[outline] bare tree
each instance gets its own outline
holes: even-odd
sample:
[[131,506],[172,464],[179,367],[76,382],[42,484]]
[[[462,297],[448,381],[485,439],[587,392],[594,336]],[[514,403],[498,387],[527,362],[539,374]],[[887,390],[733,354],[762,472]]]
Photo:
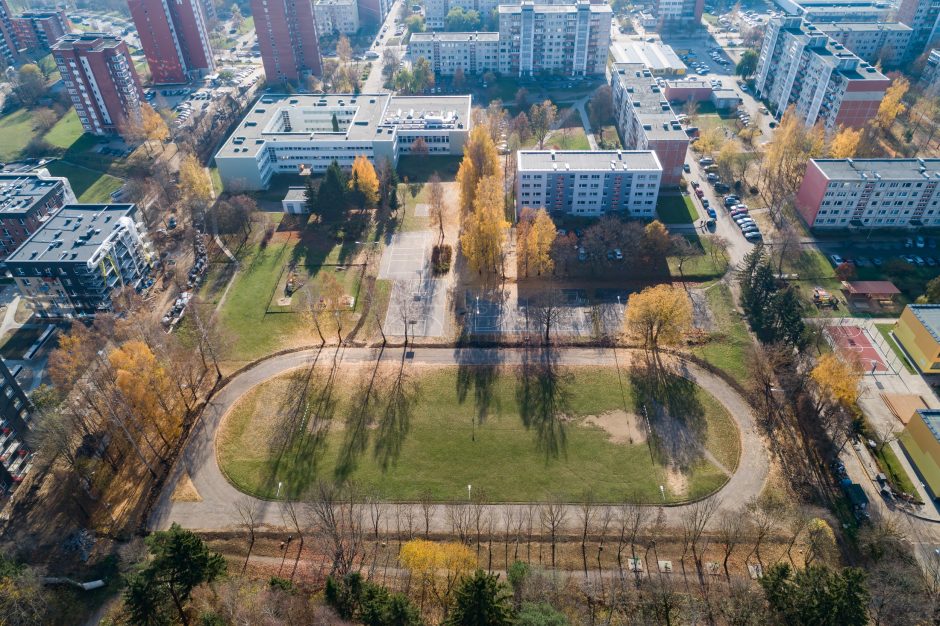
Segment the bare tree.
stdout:
[[351,484],[338,486],[326,481],[321,481],[316,487],[308,507],[310,518],[318,540],[323,544],[322,548],[331,560],[330,573],[340,577],[352,571],[355,560],[359,557],[363,545],[362,512],[355,486]]
[[242,575],[246,570],[256,538],[255,534],[259,521],[260,506],[260,501],[250,496],[244,496],[235,502],[235,508],[241,522],[241,526],[245,529],[248,543],[248,548],[242,570]]
[[429,209],[428,213],[432,226],[436,225],[439,231],[439,237],[438,246],[442,245],[444,241],[444,226],[446,210],[445,201],[445,191],[439,175],[435,171],[429,179],[428,185],[429,195]]
[[586,546],[588,534],[596,516],[596,511],[593,500],[593,494],[587,491],[583,496],[578,511],[581,530],[581,550],[584,576],[587,578],[588,572],[587,565]]
[[419,500],[420,505],[424,522],[424,530],[425,538],[429,538],[430,524],[437,506],[434,502],[432,493],[428,490],[424,490],[421,494]]
[[687,508],[682,516],[682,528],[683,544],[691,548],[700,583],[704,588],[705,580],[701,560],[705,548],[700,548],[700,543],[703,539],[706,526],[711,518],[719,508],[721,500],[714,495],[694,503]]
[[761,505],[756,498],[752,498],[745,506],[749,514],[751,537],[754,544],[753,548],[746,558],[745,563],[749,560],[752,555],[756,557],[759,565],[763,567],[760,551],[760,548],[763,542],[772,532],[776,525],[773,515],[768,512],[767,508]]
[[293,528],[298,538],[298,549],[292,570],[290,579],[293,580],[300,560],[302,558],[304,546],[304,529],[300,521],[300,508],[297,502],[288,496],[282,504],[282,514],[286,522],[289,522],[289,526]]
[[723,561],[723,567],[728,581],[731,581],[728,563],[735,547],[742,542],[744,531],[744,516],[742,511],[734,510],[726,510],[721,513],[716,531],[716,535],[718,542],[722,545]]
[[509,567],[509,546],[515,527],[515,512],[514,507],[510,505],[502,506],[502,515],[504,538],[504,569],[508,571]]
[[557,497],[552,496],[547,503],[542,504],[539,510],[540,514],[540,519],[542,527],[549,533],[551,545],[551,562],[552,568],[555,568],[556,562],[556,543],[559,532],[563,532],[567,516],[566,506]]
[[556,325],[561,321],[565,312],[564,306],[564,299],[559,289],[547,289],[528,299],[526,306],[526,315],[533,320],[539,330],[539,334],[546,345],[551,343],[551,334]]

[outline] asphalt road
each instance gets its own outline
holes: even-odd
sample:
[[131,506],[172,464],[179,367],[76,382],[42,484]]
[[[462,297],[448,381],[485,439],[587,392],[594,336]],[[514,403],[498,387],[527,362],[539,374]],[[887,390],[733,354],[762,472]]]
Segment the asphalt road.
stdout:
[[[232,379],[213,399],[192,432],[178,461],[174,467],[148,521],[149,529],[164,529],[174,522],[191,529],[214,530],[235,527],[241,522],[234,504],[249,497],[239,492],[226,480],[217,463],[215,443],[218,428],[224,416],[241,397],[259,383],[295,368],[310,364],[319,351],[314,349],[266,359]],[[743,399],[723,380],[691,364],[683,362],[679,364],[682,375],[700,385],[721,402],[737,422],[741,436],[741,457],[738,468],[719,493],[722,508],[735,510],[762,490],[768,471],[767,451],[757,431],[753,414]],[[416,348],[410,363],[439,365],[472,364],[515,364],[520,362],[523,352],[513,349],[488,349]],[[557,362],[562,365],[613,365],[627,356],[627,351],[619,350],[571,348],[557,350]],[[180,479],[188,473],[202,498],[202,502],[173,502],[171,497]],[[339,348],[340,365],[374,361],[379,354],[378,350],[362,348]],[[263,524],[275,527],[285,527],[281,506],[278,502],[261,501],[260,517]],[[449,529],[445,507],[437,506],[431,529],[445,531]],[[498,520],[510,509],[528,508],[527,504],[488,504]],[[687,506],[676,506],[665,508],[666,521],[677,522]],[[382,355],[382,359],[399,360],[402,352],[390,349]],[[336,348],[328,346],[318,358],[332,359]],[[408,504],[414,508],[415,519],[422,518],[419,504]],[[577,505],[571,505],[570,519],[575,519]]]

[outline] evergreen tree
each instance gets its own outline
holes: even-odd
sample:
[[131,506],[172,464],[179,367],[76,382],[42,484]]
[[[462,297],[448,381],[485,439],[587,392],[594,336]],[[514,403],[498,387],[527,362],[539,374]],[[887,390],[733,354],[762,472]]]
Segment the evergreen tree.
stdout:
[[802,570],[794,570],[784,562],[773,567],[759,580],[771,610],[777,618],[774,622],[786,626],[863,626],[868,624],[867,606],[869,597],[865,584],[864,570],[849,567],[835,573],[824,566],[810,566]]
[[772,314],[772,336],[774,341],[781,341],[799,349],[805,348],[807,341],[803,316],[803,307],[798,294],[795,289],[789,286],[776,292],[773,297],[770,306],[770,310]]
[[332,116],[332,122],[333,132],[339,132],[339,122],[336,113],[334,112]]
[[308,177],[305,184],[305,202],[307,211],[313,214],[319,214],[319,210],[317,186],[312,178],[313,177]]
[[446,622],[447,626],[509,626],[513,621],[509,594],[505,586],[499,582],[497,575],[489,574],[479,569],[471,576],[463,579],[456,592],[454,609]]
[[325,176],[319,187],[317,199],[317,205],[318,213],[325,222],[335,222],[340,220],[345,213],[347,198],[346,199],[347,184],[346,175],[339,166],[338,162],[334,160],[327,169]]

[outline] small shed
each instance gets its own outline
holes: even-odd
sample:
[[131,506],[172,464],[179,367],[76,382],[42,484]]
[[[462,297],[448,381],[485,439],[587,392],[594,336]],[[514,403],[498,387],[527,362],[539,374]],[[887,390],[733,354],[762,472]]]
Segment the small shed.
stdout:
[[851,299],[859,300],[894,301],[901,292],[891,281],[843,281],[842,284],[847,296]]
[[293,214],[303,214],[308,212],[306,201],[306,187],[290,187],[282,201],[282,209],[284,213]]

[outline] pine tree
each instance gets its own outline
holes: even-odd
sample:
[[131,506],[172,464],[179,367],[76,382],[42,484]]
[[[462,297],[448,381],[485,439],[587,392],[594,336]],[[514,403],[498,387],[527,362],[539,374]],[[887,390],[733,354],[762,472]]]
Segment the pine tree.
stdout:
[[338,162],[334,160],[328,168],[318,190],[317,201],[318,213],[324,222],[335,222],[340,220],[345,213],[347,200],[346,195],[347,185],[346,176],[339,166]]
[[479,569],[470,577],[464,578],[456,592],[454,609],[445,623],[449,626],[509,626],[512,622],[510,595],[505,585],[499,582],[497,575],[487,573]]

